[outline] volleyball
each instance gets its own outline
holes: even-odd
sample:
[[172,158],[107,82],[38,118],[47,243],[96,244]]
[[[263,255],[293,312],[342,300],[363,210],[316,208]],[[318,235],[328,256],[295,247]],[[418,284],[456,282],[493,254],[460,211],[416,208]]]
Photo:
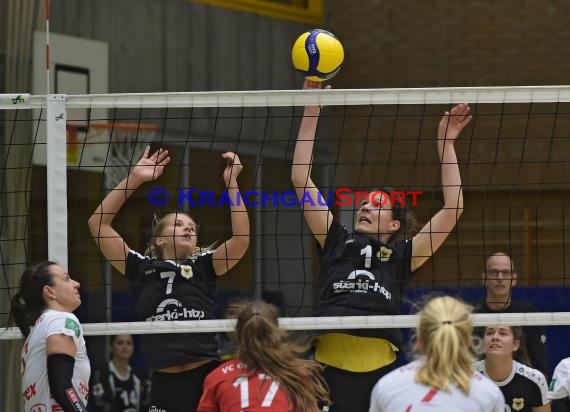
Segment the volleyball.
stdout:
[[295,42],[292,49],[292,60],[294,68],[302,73],[307,79],[315,81],[323,81],[331,78],[339,72],[344,59],[344,51],[341,42],[331,33],[325,30],[318,29],[314,29],[302,34]]

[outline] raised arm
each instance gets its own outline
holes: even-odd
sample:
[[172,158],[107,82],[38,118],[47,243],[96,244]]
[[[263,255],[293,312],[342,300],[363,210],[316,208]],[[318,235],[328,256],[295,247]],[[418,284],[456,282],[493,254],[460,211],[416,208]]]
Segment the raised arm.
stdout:
[[232,230],[232,237],[217,248],[213,254],[213,267],[216,275],[220,276],[224,274],[236,265],[246,252],[248,248],[250,240],[250,229],[249,220],[245,206],[240,194],[237,179],[243,168],[238,156],[231,152],[226,152],[222,156],[227,162],[223,175],[230,200],[230,207]]
[[449,112],[445,112],[439,124],[437,146],[441,165],[442,185],[444,201],[444,205],[418,233],[413,239],[411,268],[414,272],[433,255],[443,243],[455,226],[463,211],[463,198],[459,168],[454,143],[459,134],[471,122],[470,107],[466,104],[458,104]]
[[164,168],[170,161],[167,150],[160,149],[149,157],[150,150],[150,146],[147,146],[141,158],[132,170],[130,175],[116,186],[104,199],[90,218],[88,222],[91,234],[106,259],[121,273],[125,274],[125,262],[129,247],[123,239],[112,226],[112,222],[116,215],[127,200],[142,183],[155,180],[163,173]]
[[[332,214],[327,206],[321,206],[318,200],[321,195],[311,178],[312,160],[314,143],[320,112],[320,107],[318,106],[306,106],[300,128],[294,152],[291,178],[298,198],[301,202],[305,219],[312,233],[322,248],[323,246],[330,226],[332,222]],[[303,88],[306,90],[321,88],[321,83],[307,80],[305,80]],[[310,195],[310,200],[306,198]],[[320,203],[324,203],[321,199]]]

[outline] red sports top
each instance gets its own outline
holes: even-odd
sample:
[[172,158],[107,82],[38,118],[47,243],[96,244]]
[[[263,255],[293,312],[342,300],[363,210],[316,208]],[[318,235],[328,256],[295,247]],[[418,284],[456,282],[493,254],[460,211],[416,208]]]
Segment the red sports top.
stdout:
[[294,405],[289,400],[277,381],[275,381],[261,369],[249,376],[245,365],[236,358],[222,364],[207,376],[204,383],[204,391],[198,408],[198,412],[281,412],[296,411]]

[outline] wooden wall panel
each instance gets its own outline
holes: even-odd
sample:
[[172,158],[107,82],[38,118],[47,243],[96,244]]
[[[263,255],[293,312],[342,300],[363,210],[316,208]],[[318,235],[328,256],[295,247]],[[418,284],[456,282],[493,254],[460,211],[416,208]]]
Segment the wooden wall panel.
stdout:
[[[290,60],[290,50],[295,37],[310,27],[300,23],[294,23],[182,0],[130,0],[114,1],[86,0],[79,3],[72,0],[52,2],[52,15],[51,28],[54,32],[95,39],[108,42],[110,47],[110,92],[144,92],[222,90],[281,89],[300,87],[301,79],[293,69]],[[57,44],[52,46],[57,53]]]

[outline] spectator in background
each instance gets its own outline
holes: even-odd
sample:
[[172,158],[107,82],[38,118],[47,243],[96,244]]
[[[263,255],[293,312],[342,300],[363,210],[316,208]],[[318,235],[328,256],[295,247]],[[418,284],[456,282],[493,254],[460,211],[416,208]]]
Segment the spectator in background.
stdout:
[[486,326],[483,341],[483,347],[485,354],[485,359],[478,362],[476,366],[477,370],[494,381],[504,394],[506,411],[535,412],[551,412],[550,403],[547,397],[548,388],[546,379],[541,372],[526,365],[528,361],[521,328],[502,325]]
[[559,362],[554,371],[548,390],[548,398],[552,403],[552,412],[570,412],[570,358],[565,358]]
[[150,405],[150,382],[134,373],[130,365],[134,347],[132,335],[125,334],[112,336],[110,341],[111,345],[111,353],[110,360],[92,373],[92,379],[90,387],[90,396],[88,406],[88,412],[132,412],[147,411]]
[[[502,252],[496,252],[490,256],[486,262],[485,270],[481,277],[486,288],[486,294],[485,301],[480,306],[476,308],[475,313],[516,313],[537,312],[536,307],[529,302],[512,301],[512,289],[517,284],[518,278],[513,260],[506,254]],[[547,338],[545,330],[543,326],[523,327],[524,340],[530,361],[529,366],[539,370],[546,376],[548,376]]]

